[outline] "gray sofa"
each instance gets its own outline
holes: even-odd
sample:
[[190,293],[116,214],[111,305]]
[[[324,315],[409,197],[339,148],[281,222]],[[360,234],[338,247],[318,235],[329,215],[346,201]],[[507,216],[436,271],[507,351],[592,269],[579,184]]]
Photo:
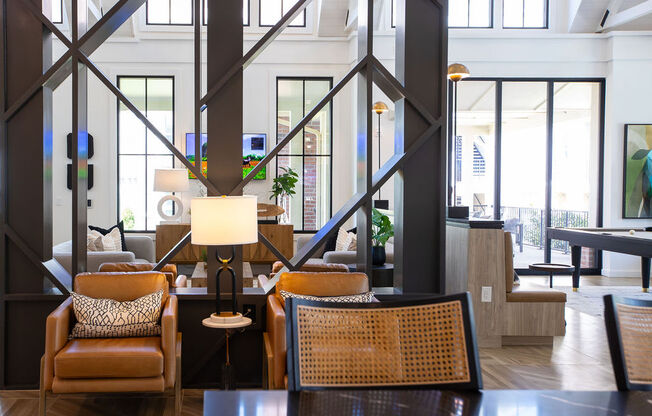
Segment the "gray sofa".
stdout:
[[[151,262],[155,262],[155,248],[154,241],[148,236],[126,235],[125,234],[125,242],[127,251],[117,252],[95,252],[91,251],[87,252],[87,271],[92,272],[98,271],[99,267],[102,263],[122,262],[135,262],[140,263]],[[68,272],[71,272],[72,254],[72,241],[70,240],[53,246],[53,258],[57,260]]]
[[[320,262],[331,264],[333,263],[338,264],[355,264],[357,261],[357,255],[355,251],[324,251],[324,246],[321,246],[312,256],[311,263]],[[394,259],[393,246],[393,237],[386,245],[386,263],[393,263]],[[297,251],[309,242],[312,236],[306,235],[300,235],[297,240]]]

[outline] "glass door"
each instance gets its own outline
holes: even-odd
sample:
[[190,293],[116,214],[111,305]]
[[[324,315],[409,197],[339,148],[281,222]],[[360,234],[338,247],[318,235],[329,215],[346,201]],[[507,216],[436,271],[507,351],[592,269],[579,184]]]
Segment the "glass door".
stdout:
[[511,232],[514,245],[514,268],[519,269],[527,269],[530,263],[545,262],[546,186],[546,164],[548,105],[547,82],[510,82],[502,82],[501,189],[501,200],[500,211],[505,231]]

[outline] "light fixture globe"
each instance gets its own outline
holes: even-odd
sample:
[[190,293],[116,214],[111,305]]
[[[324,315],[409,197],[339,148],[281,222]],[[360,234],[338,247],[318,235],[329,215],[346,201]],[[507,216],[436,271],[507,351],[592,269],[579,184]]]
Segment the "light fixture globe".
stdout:
[[383,102],[379,101],[373,104],[372,111],[379,115],[389,111],[389,109],[387,105]]
[[448,79],[454,82],[457,82],[461,80],[470,76],[470,73],[468,69],[465,65],[458,63],[454,63],[450,65],[449,64],[447,73]]

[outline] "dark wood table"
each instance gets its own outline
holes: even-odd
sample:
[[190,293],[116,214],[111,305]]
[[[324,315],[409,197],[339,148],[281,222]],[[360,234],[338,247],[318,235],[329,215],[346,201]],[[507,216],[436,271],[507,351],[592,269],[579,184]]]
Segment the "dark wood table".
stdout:
[[517,415],[556,416],[568,415],[581,416],[652,415],[652,392],[625,392],[605,391],[599,392],[512,390],[487,390],[475,393],[431,390],[333,390],[297,393],[276,390],[248,391],[205,391],[204,396],[204,416],[288,415],[327,416],[352,415],[473,415],[494,416]]
[[[394,265],[391,263],[385,263],[381,265],[372,265],[372,272],[371,287],[393,287],[393,277]],[[347,266],[350,272],[356,272],[357,268],[357,264],[349,264]]]
[[[573,273],[573,290],[577,291],[579,287],[581,262],[581,249],[584,247],[632,255],[641,257],[642,288],[645,293],[649,291],[652,250],[652,227],[642,228],[568,228],[548,227],[547,232],[547,238],[568,241],[571,246],[571,253],[572,263],[575,269]],[[629,231],[634,231],[633,235]]]
[[544,272],[549,275],[549,287],[553,289],[553,278],[554,274],[573,274],[575,267],[570,265],[565,264],[551,263],[534,263],[529,265],[529,269],[535,271]]

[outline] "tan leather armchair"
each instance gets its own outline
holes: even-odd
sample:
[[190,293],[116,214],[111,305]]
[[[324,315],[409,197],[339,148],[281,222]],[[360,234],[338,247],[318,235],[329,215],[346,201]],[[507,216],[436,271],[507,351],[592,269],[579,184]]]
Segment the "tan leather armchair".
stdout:
[[[122,263],[119,262],[115,263],[102,263],[99,267],[98,272],[133,272],[152,271],[156,264],[157,263],[146,263],[126,262]],[[177,268],[175,264],[170,263],[163,266],[160,272],[165,275],[170,287],[176,287],[175,282],[178,275]]]
[[281,274],[279,280],[276,284],[276,292],[268,296],[267,301],[266,325],[267,331],[264,335],[264,373],[263,380],[267,387],[273,389],[279,389],[286,388],[287,377],[286,368],[286,347],[285,304],[283,299],[280,295],[280,289],[297,294],[317,296],[332,296],[351,295],[369,292],[369,283],[366,274],[360,273],[326,272],[319,273],[309,272],[286,272]]
[[177,332],[178,324],[178,305],[176,296],[169,294],[166,276],[160,272],[98,273],[77,274],[74,287],[76,293],[95,298],[108,298],[120,301],[129,301],[163,289],[161,321],[161,336],[147,337],[68,339],[75,320],[71,298],[65,301],[48,316],[46,323],[45,353],[41,361],[41,369],[39,414],[45,415],[45,401],[47,391],[57,394],[66,393],[132,392],[161,392],[174,389],[175,399],[175,414],[181,414],[181,334]]

